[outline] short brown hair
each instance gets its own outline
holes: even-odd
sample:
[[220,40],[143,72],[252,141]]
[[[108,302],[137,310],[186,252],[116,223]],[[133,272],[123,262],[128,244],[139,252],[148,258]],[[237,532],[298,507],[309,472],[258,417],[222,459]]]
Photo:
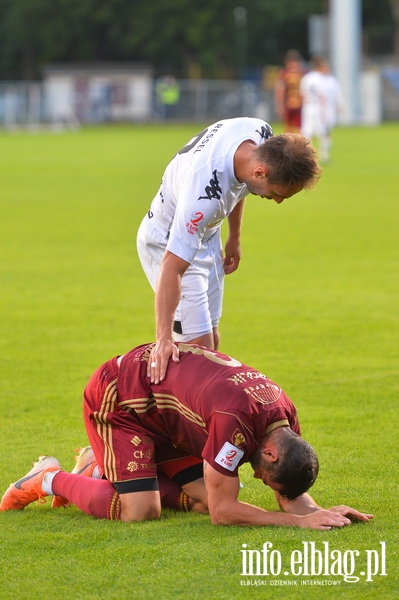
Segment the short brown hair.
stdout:
[[287,51],[284,57],[284,62],[286,63],[292,61],[302,62],[302,57],[299,51],[294,49]]
[[299,134],[289,133],[283,133],[270,138],[256,148],[256,157],[268,166],[268,175],[270,183],[292,186],[300,185],[302,189],[309,189],[313,187],[321,176],[321,169],[318,163],[316,151],[311,142],[311,140]]
[[307,491],[313,484],[317,477],[319,469],[319,464],[317,456],[313,448],[302,438],[287,428],[285,428],[285,435],[278,438],[276,443],[279,453],[279,458],[277,462],[269,463],[268,470],[271,481],[279,484],[282,488],[279,493],[291,500],[293,500]]

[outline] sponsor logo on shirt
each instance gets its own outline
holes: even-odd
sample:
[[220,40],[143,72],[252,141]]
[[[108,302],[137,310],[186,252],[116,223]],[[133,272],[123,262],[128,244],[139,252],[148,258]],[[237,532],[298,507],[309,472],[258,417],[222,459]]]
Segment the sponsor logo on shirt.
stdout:
[[244,451],[231,444],[230,442],[225,442],[215,459],[215,462],[230,471],[234,471],[238,464],[244,454]]
[[198,200],[203,199],[207,199],[209,200],[216,199],[220,200],[222,192],[217,175],[217,170],[213,170],[213,178],[210,179],[208,187],[207,185],[204,190],[205,196],[199,196]]
[[138,446],[142,441],[140,437],[136,435],[130,440],[133,445]]
[[191,218],[186,224],[186,229],[189,234],[193,235],[197,232],[199,224],[203,219],[204,217],[203,213],[199,211],[192,213]]

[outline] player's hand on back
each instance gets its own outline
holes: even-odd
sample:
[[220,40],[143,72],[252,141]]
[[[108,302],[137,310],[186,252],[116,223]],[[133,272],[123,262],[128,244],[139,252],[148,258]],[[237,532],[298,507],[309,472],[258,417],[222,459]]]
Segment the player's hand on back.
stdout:
[[173,362],[179,362],[179,351],[177,346],[170,340],[162,339],[157,341],[152,350],[149,359],[147,367],[147,375],[150,379],[151,383],[159,384],[165,377],[169,361],[172,357]]

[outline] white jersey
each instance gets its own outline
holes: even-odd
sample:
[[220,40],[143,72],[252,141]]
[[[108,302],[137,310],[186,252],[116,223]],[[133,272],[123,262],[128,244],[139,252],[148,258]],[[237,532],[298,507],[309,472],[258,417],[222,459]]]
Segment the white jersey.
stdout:
[[220,228],[222,222],[233,210],[237,203],[249,193],[246,185],[237,181],[234,170],[234,156],[237,149],[245,140],[252,140],[259,145],[274,134],[267,123],[260,119],[243,117],[218,121],[195,136],[178,152],[166,168],[159,190],[152,202],[148,215],[153,225],[167,240],[166,249],[188,262],[192,262],[203,242],[210,240]]
[[303,99],[302,108],[302,118],[301,133],[307,137],[319,136],[326,132],[327,124],[327,112],[326,79],[325,75],[318,71],[311,71],[302,78],[300,85],[300,91]]
[[343,108],[343,100],[342,91],[339,83],[336,77],[330,74],[325,74],[325,83],[324,81],[327,106],[327,124],[329,129],[333,128],[336,122],[337,116],[339,109]]
[[326,93],[325,78],[326,76],[322,73],[318,71],[310,71],[302,77],[300,84],[300,89],[303,100],[303,103],[310,105],[319,106],[320,104],[325,102]]

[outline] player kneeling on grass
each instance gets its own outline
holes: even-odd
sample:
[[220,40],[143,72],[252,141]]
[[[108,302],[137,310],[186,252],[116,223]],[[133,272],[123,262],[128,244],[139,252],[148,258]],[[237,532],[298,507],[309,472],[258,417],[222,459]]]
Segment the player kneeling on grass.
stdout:
[[[160,518],[161,506],[209,513],[213,524],[294,526],[321,529],[348,525],[352,520],[367,521],[374,517],[345,506],[321,509],[307,492],[318,475],[318,459],[312,447],[301,438],[296,409],[282,389],[265,375],[231,357],[198,345],[178,343],[180,362],[170,362],[165,380],[155,385],[147,375],[147,364],[154,344],[142,345],[105,363],[92,376],[84,392],[83,415],[91,446],[80,452],[73,473],[64,472],[54,457],[42,457],[28,474],[10,486],[3,496],[0,510],[17,510],[47,495],[54,495],[53,506],[73,503],[86,513],[99,518],[118,519],[128,522]],[[250,462],[255,477],[271,488],[282,511],[271,512],[238,500],[239,486],[238,469],[244,462]]]

